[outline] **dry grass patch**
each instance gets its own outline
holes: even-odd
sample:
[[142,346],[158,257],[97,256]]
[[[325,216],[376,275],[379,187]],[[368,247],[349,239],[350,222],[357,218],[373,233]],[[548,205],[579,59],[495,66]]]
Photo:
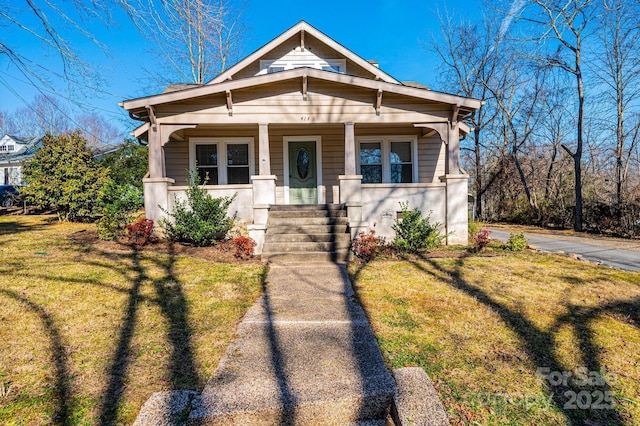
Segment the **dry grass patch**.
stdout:
[[[640,274],[600,267],[558,256],[527,252],[520,254],[452,259],[430,259],[399,261],[378,260],[365,265],[350,265],[350,272],[361,301],[368,314],[386,360],[390,367],[421,366],[431,376],[455,424],[516,424],[529,425],[584,424],[595,425],[640,424]],[[564,385],[553,386],[537,374],[538,368],[548,368],[550,372],[580,373],[583,366],[587,372],[608,372],[609,383],[584,383],[574,376]],[[614,409],[606,409],[606,400],[597,408],[598,398],[611,395]],[[582,399],[570,401],[573,394]]]
[[80,243],[67,237],[83,229],[93,230],[93,225],[52,222],[44,217],[13,217],[0,217],[0,272],[3,276],[0,295],[0,424],[39,424],[48,423],[79,424],[131,424],[142,404],[153,392],[174,389],[200,389],[213,371],[235,333],[236,325],[246,310],[260,294],[265,267],[260,264],[225,264],[177,255],[168,252],[120,247],[109,251],[103,246]]

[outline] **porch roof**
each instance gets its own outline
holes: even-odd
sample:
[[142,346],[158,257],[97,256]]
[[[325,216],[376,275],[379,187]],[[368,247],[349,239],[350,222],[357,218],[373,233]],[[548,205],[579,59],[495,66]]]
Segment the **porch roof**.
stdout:
[[480,100],[424,89],[360,77],[342,74],[310,68],[298,68],[275,73],[255,76],[237,80],[228,80],[220,83],[204,85],[192,88],[124,101],[118,104],[131,113],[132,117],[141,121],[149,121],[149,108],[160,105],[174,103],[185,103],[192,99],[229,92],[235,90],[268,85],[289,80],[302,79],[312,79],[381,92],[386,92],[419,99],[428,102],[446,104],[459,109],[458,116],[463,118],[479,108],[483,104]]

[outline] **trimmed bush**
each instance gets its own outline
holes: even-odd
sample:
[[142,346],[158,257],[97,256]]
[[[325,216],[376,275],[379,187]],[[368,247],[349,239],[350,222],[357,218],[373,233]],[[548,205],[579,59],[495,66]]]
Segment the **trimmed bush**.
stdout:
[[105,215],[97,221],[97,235],[101,240],[110,241],[116,240],[118,236],[118,231],[120,226],[120,222],[115,215]]
[[206,189],[198,185],[199,177],[194,168],[189,170],[189,185],[186,191],[186,201],[176,200],[174,206],[173,213],[162,210],[174,220],[163,219],[160,223],[164,230],[168,240],[199,246],[216,245],[218,240],[222,240],[233,226],[234,220],[227,216],[227,211],[236,196],[214,198],[209,195]]
[[392,243],[395,248],[401,251],[414,253],[435,248],[443,244],[447,236],[439,232],[440,223],[430,223],[430,214],[424,217],[421,211],[417,208],[409,210],[408,202],[400,202],[401,218],[396,220],[392,228],[396,233],[396,236]]
[[522,251],[528,247],[528,241],[522,232],[518,233],[511,232],[508,240],[504,246],[506,250],[511,251],[517,252]]

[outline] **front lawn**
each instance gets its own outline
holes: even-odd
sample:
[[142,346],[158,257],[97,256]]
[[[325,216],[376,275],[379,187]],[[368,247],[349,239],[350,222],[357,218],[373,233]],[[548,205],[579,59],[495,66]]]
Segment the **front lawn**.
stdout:
[[377,260],[365,265],[351,264],[350,269],[352,281],[369,318],[389,368],[420,366],[430,375],[454,424],[502,424],[541,425],[578,424],[597,425],[640,424],[640,273],[623,272],[558,256],[526,252],[519,254],[496,253],[493,257],[464,256],[458,259]]
[[0,424],[132,424],[142,404],[153,392],[174,389],[201,389],[212,373],[233,337],[240,318],[259,296],[265,271],[260,262],[225,264],[202,259],[177,255],[169,249],[138,249],[116,244],[96,244],[68,237],[94,231],[94,225],[59,223],[48,217],[5,216],[0,218],[0,372]]

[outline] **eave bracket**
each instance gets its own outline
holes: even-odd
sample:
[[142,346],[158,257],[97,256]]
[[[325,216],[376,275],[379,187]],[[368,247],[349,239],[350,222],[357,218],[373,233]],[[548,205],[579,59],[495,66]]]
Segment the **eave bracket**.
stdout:
[[382,89],[378,89],[377,93],[376,104],[375,111],[376,109],[376,115],[379,116],[380,114],[381,105],[382,103],[383,91]]
[[227,90],[226,93],[226,100],[229,116],[233,116],[233,105],[232,94],[230,90]]
[[303,75],[302,78],[302,92],[303,100],[307,101],[307,95],[308,81],[308,77],[305,75]]

